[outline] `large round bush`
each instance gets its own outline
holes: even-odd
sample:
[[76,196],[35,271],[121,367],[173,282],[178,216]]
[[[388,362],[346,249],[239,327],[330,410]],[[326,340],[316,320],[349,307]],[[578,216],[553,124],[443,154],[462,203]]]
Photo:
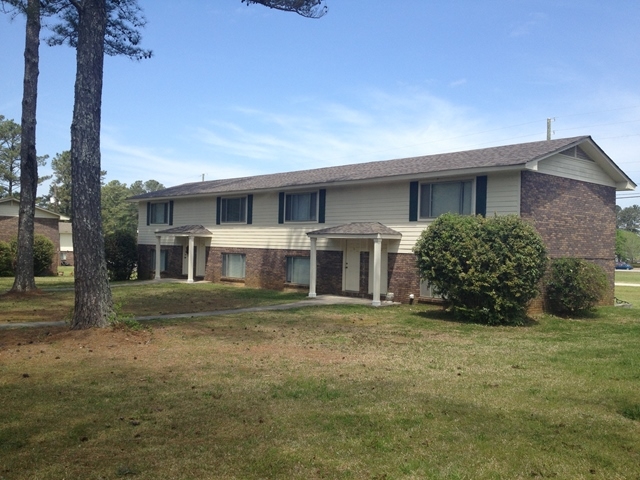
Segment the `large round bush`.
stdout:
[[480,216],[463,216],[452,214],[445,214],[436,219],[432,225],[422,233],[414,248],[421,277],[431,285],[449,302],[456,317],[461,319],[488,324],[517,324],[522,322],[526,315],[527,306],[539,293],[538,284],[546,269],[546,249],[541,238],[532,226],[515,216],[503,216],[486,219]]
[[567,257],[553,260],[548,282],[546,288],[546,298],[548,307],[551,312],[561,315],[570,315],[583,314],[594,308],[597,303],[603,298],[607,288],[607,280],[606,273],[600,266],[579,258]]

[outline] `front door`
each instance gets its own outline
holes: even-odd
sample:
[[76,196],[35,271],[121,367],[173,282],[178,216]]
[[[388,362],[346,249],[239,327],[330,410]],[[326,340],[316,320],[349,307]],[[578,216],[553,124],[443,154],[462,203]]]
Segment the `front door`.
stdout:
[[[189,248],[188,245],[183,245],[183,256],[182,275],[188,275]],[[197,245],[194,245],[193,260],[193,273],[195,277],[197,274],[197,264],[198,266],[197,260],[198,254],[197,256],[198,250]]]
[[361,240],[346,240],[346,251],[344,265],[344,278],[345,280],[344,291],[359,292],[360,288],[360,264]]

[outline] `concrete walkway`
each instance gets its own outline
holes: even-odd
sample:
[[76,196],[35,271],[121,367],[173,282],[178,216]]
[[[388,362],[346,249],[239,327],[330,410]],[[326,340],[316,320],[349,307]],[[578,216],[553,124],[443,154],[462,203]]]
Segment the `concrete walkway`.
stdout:
[[[181,319],[205,317],[244,313],[264,311],[269,311],[286,310],[304,307],[313,306],[344,304],[372,305],[370,299],[346,297],[331,295],[321,295],[314,298],[310,298],[292,303],[234,309],[219,310],[204,312],[144,316],[132,317],[133,320],[140,321],[146,321],[168,319]],[[51,327],[65,326],[67,322],[61,321],[53,322],[38,322],[4,323],[0,324],[0,329]],[[383,302],[383,306],[392,304]]]

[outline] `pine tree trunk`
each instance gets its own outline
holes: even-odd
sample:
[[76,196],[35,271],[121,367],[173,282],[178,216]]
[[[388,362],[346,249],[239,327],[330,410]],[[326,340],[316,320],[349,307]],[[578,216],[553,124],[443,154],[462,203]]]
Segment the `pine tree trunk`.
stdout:
[[75,269],[75,306],[71,328],[78,329],[106,326],[113,313],[113,304],[108,281],[104,250],[100,206],[101,179],[100,174],[100,132],[105,30],[107,17],[105,0],[86,0],[79,3],[79,16],[77,50],[77,65],[74,109],[71,133],[73,236]]
[[25,64],[23,87],[21,130],[21,151],[20,198],[18,236],[18,249],[15,278],[12,291],[25,293],[36,289],[34,274],[34,226],[35,204],[37,188],[38,170],[36,152],[36,121],[37,89],[39,70],[40,4],[39,0],[28,0],[26,15],[26,36],[24,56]]

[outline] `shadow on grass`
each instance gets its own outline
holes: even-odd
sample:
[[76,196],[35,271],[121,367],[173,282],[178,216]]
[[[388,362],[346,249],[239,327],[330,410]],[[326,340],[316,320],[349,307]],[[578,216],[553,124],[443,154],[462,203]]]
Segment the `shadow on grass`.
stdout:
[[463,325],[476,325],[502,327],[531,327],[539,325],[539,321],[532,317],[528,316],[519,323],[490,325],[480,322],[465,319],[457,318],[453,312],[444,307],[440,307],[414,313],[414,316],[429,320],[434,320]]

